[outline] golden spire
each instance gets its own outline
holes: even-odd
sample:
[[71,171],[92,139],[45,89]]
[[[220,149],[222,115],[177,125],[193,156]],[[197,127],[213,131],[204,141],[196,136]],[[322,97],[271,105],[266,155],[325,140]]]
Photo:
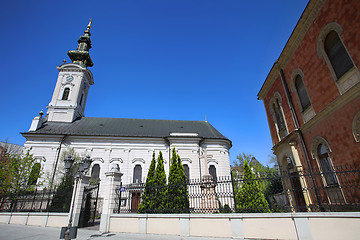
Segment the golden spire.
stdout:
[[89,18],[89,23],[87,27],[87,30],[90,30],[92,22],[92,20],[93,19]]

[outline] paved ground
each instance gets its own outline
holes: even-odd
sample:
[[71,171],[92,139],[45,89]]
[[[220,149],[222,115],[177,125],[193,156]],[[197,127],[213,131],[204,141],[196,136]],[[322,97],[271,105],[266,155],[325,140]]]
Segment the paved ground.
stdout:
[[[0,224],[0,240],[46,240],[59,239],[60,233],[60,228],[48,228],[29,226],[9,224]],[[111,233],[103,234],[96,230],[83,229],[79,229],[78,232],[77,240],[97,240],[108,239],[115,240],[113,239],[122,240],[204,240],[202,239],[211,240],[226,240],[232,238],[213,238],[205,237],[207,238],[193,237],[187,237],[164,235],[142,234]]]

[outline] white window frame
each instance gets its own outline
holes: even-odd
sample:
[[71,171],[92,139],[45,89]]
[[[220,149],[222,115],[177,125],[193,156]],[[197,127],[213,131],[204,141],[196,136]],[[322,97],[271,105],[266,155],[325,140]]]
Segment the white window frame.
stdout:
[[[276,130],[278,138],[279,141],[288,135],[289,131],[288,130],[287,124],[283,110],[282,105],[282,100],[281,96],[279,92],[275,92],[273,96],[269,102],[269,110],[271,115],[272,115]],[[276,117],[275,112],[273,108],[274,102],[275,104],[278,99],[279,105],[279,110],[281,115],[282,113],[282,117],[284,121],[286,132],[284,135],[285,136],[281,136],[280,130],[278,126],[278,123]]]
[[[340,94],[343,94],[360,81],[360,74],[354,62],[341,37],[343,30],[341,26],[337,22],[333,22],[326,25],[321,31],[318,37],[317,42],[317,51],[319,59],[324,58],[325,61],[333,78],[334,82],[339,90]],[[353,64],[354,67],[349,70],[349,71],[339,78],[337,76],[325,50],[324,46],[325,40],[328,34],[333,31],[336,32],[348,55]]]
[[[293,71],[293,72],[290,79],[290,88],[291,90],[295,95],[302,117],[304,123],[305,123],[315,116],[315,112],[313,108],[312,102],[305,85],[305,76],[303,72],[300,68],[298,68]],[[295,82],[296,78],[298,75],[300,76],[302,80],[304,85],[310,102],[310,106],[305,109],[303,109],[300,99],[300,97],[297,90]]]

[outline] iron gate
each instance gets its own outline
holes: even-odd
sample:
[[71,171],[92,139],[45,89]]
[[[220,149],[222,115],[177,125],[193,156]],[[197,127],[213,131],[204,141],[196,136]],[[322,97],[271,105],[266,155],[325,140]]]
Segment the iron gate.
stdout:
[[79,223],[79,227],[82,227],[93,226],[95,222],[95,218],[99,215],[98,212],[98,196],[100,183],[97,184],[97,185],[85,187],[82,202],[80,216]]

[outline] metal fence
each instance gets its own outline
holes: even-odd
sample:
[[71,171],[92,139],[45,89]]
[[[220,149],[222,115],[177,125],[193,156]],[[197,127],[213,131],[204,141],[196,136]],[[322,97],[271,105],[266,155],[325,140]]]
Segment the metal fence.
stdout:
[[[210,178],[188,180],[186,184],[188,204],[180,212],[198,213],[273,212],[346,211],[360,211],[360,168],[356,166],[341,166],[329,171],[320,172],[307,170],[291,169],[282,173],[255,173],[253,178],[249,179],[239,175],[220,177],[214,180]],[[44,189],[10,196],[0,196],[0,211],[15,212],[69,212],[72,191],[51,191]],[[145,183],[137,183],[122,186],[116,190],[114,213],[137,213],[140,205],[145,188]],[[92,192],[90,208],[92,213],[92,219],[98,215],[101,208],[97,200],[98,189],[91,187]],[[173,213],[174,209],[167,208],[167,202],[160,207],[154,206],[154,213]],[[161,186],[162,191],[166,193],[168,186]],[[60,198],[62,204],[55,204]],[[148,191],[159,191],[155,188]],[[172,201],[171,197],[165,201]],[[98,209],[92,209],[97,205]]]
[[[245,178],[241,175],[235,176],[220,177],[214,180],[205,179],[189,180],[187,184],[189,207],[183,212],[196,213],[238,213],[283,212],[355,211],[360,211],[360,168],[356,167],[342,166],[330,171],[325,172],[302,170],[290,170],[281,174],[277,173],[255,173],[253,178],[249,179]],[[145,188],[145,183],[128,184],[117,190],[116,203],[114,213],[137,213]],[[167,209],[165,204],[161,210],[155,208],[145,212],[162,213],[171,213],[173,209]],[[148,191],[156,191],[159,190],[155,188]],[[165,188],[169,186],[163,186],[160,188]],[[164,201],[171,201],[170,199]]]
[[[40,190],[36,189],[35,191],[18,194],[10,195],[0,195],[0,211],[5,212],[46,212],[51,210],[51,204],[55,194],[56,194],[56,190],[45,190],[47,189]],[[69,211],[66,209],[52,209],[53,212],[64,212]]]

